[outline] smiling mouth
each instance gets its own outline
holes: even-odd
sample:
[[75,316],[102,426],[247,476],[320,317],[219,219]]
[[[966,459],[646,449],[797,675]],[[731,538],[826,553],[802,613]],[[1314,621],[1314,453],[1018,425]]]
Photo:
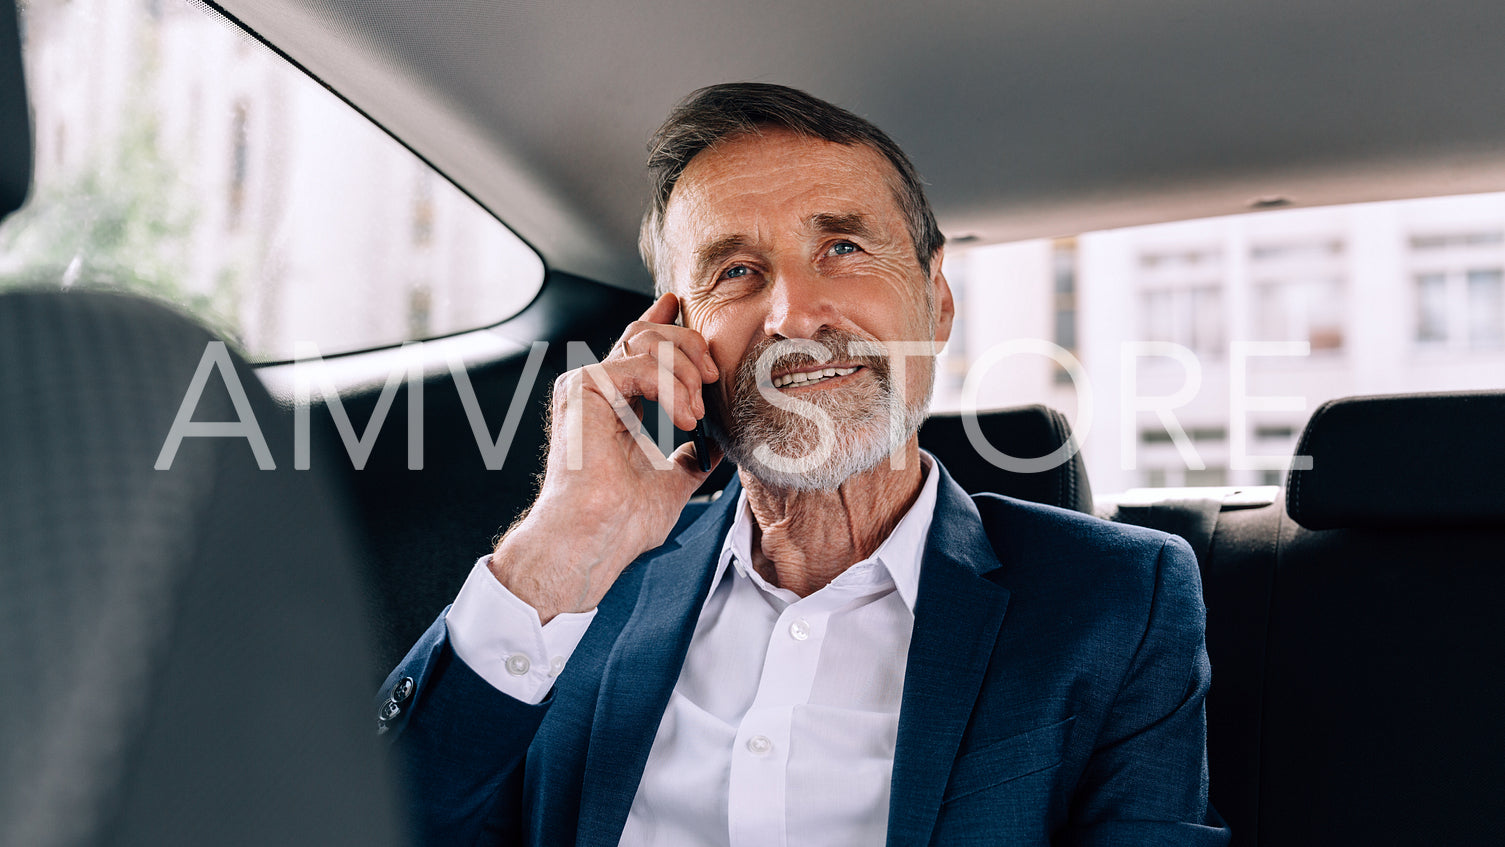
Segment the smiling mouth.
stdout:
[[834,378],[851,374],[859,370],[859,365],[850,367],[828,368],[817,370],[787,374],[772,378],[772,386],[779,389],[812,385]]

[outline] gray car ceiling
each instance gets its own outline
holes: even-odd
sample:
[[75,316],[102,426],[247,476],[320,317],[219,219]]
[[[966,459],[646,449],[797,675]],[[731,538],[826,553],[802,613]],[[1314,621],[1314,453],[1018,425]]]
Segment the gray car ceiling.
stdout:
[[645,194],[645,141],[670,107],[697,86],[734,79],[791,84],[846,106],[886,128],[916,159],[947,235],[991,242],[1242,211],[1262,197],[1306,205],[1505,189],[1505,3],[1283,0],[1226,2],[1165,0],[858,3],[850,0],[769,0],[760,4],[672,0],[632,4],[585,0],[520,3],[465,0],[223,0],[222,9],[296,60],[448,174],[534,245],[552,267],[625,286],[648,287],[634,245]]

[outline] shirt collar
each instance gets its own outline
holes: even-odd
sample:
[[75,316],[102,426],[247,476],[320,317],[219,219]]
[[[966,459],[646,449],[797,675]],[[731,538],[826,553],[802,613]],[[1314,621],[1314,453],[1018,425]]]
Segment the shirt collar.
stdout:
[[[896,590],[907,608],[913,613],[917,594],[922,557],[937,503],[940,474],[933,456],[922,450],[921,457],[925,474],[919,496],[892,531],[871,556],[853,565],[848,572],[852,572],[869,563],[892,579]],[[762,589],[771,593],[779,590],[769,586],[750,568],[753,519],[745,489],[739,495],[733,523],[724,540],[707,599],[714,595],[724,575],[730,570],[750,579]]]

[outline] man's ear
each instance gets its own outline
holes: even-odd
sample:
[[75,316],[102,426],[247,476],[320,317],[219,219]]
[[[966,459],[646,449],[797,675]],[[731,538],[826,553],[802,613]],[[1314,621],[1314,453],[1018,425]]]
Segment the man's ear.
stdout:
[[943,344],[949,339],[955,315],[955,307],[952,292],[942,270],[944,248],[938,248],[932,256],[930,268],[930,283],[936,315],[935,341]]

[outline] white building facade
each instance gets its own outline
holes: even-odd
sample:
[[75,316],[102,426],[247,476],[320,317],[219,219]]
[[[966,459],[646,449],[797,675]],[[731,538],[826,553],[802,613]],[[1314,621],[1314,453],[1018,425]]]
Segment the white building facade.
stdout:
[[[1091,421],[1082,444],[1092,484],[1105,493],[1136,487],[1279,484],[1309,413],[1328,398],[1363,394],[1505,387],[1505,195],[1481,195],[1318,209],[1284,210],[962,250],[945,267],[959,298],[958,332],[942,366],[936,408],[960,408],[965,375],[972,372],[981,409],[1041,401],[1079,419],[1085,400],[1055,361],[1022,352],[1000,360],[987,351],[1013,339],[1044,339],[1075,354],[1089,379]],[[1000,361],[984,374],[975,366]]]

